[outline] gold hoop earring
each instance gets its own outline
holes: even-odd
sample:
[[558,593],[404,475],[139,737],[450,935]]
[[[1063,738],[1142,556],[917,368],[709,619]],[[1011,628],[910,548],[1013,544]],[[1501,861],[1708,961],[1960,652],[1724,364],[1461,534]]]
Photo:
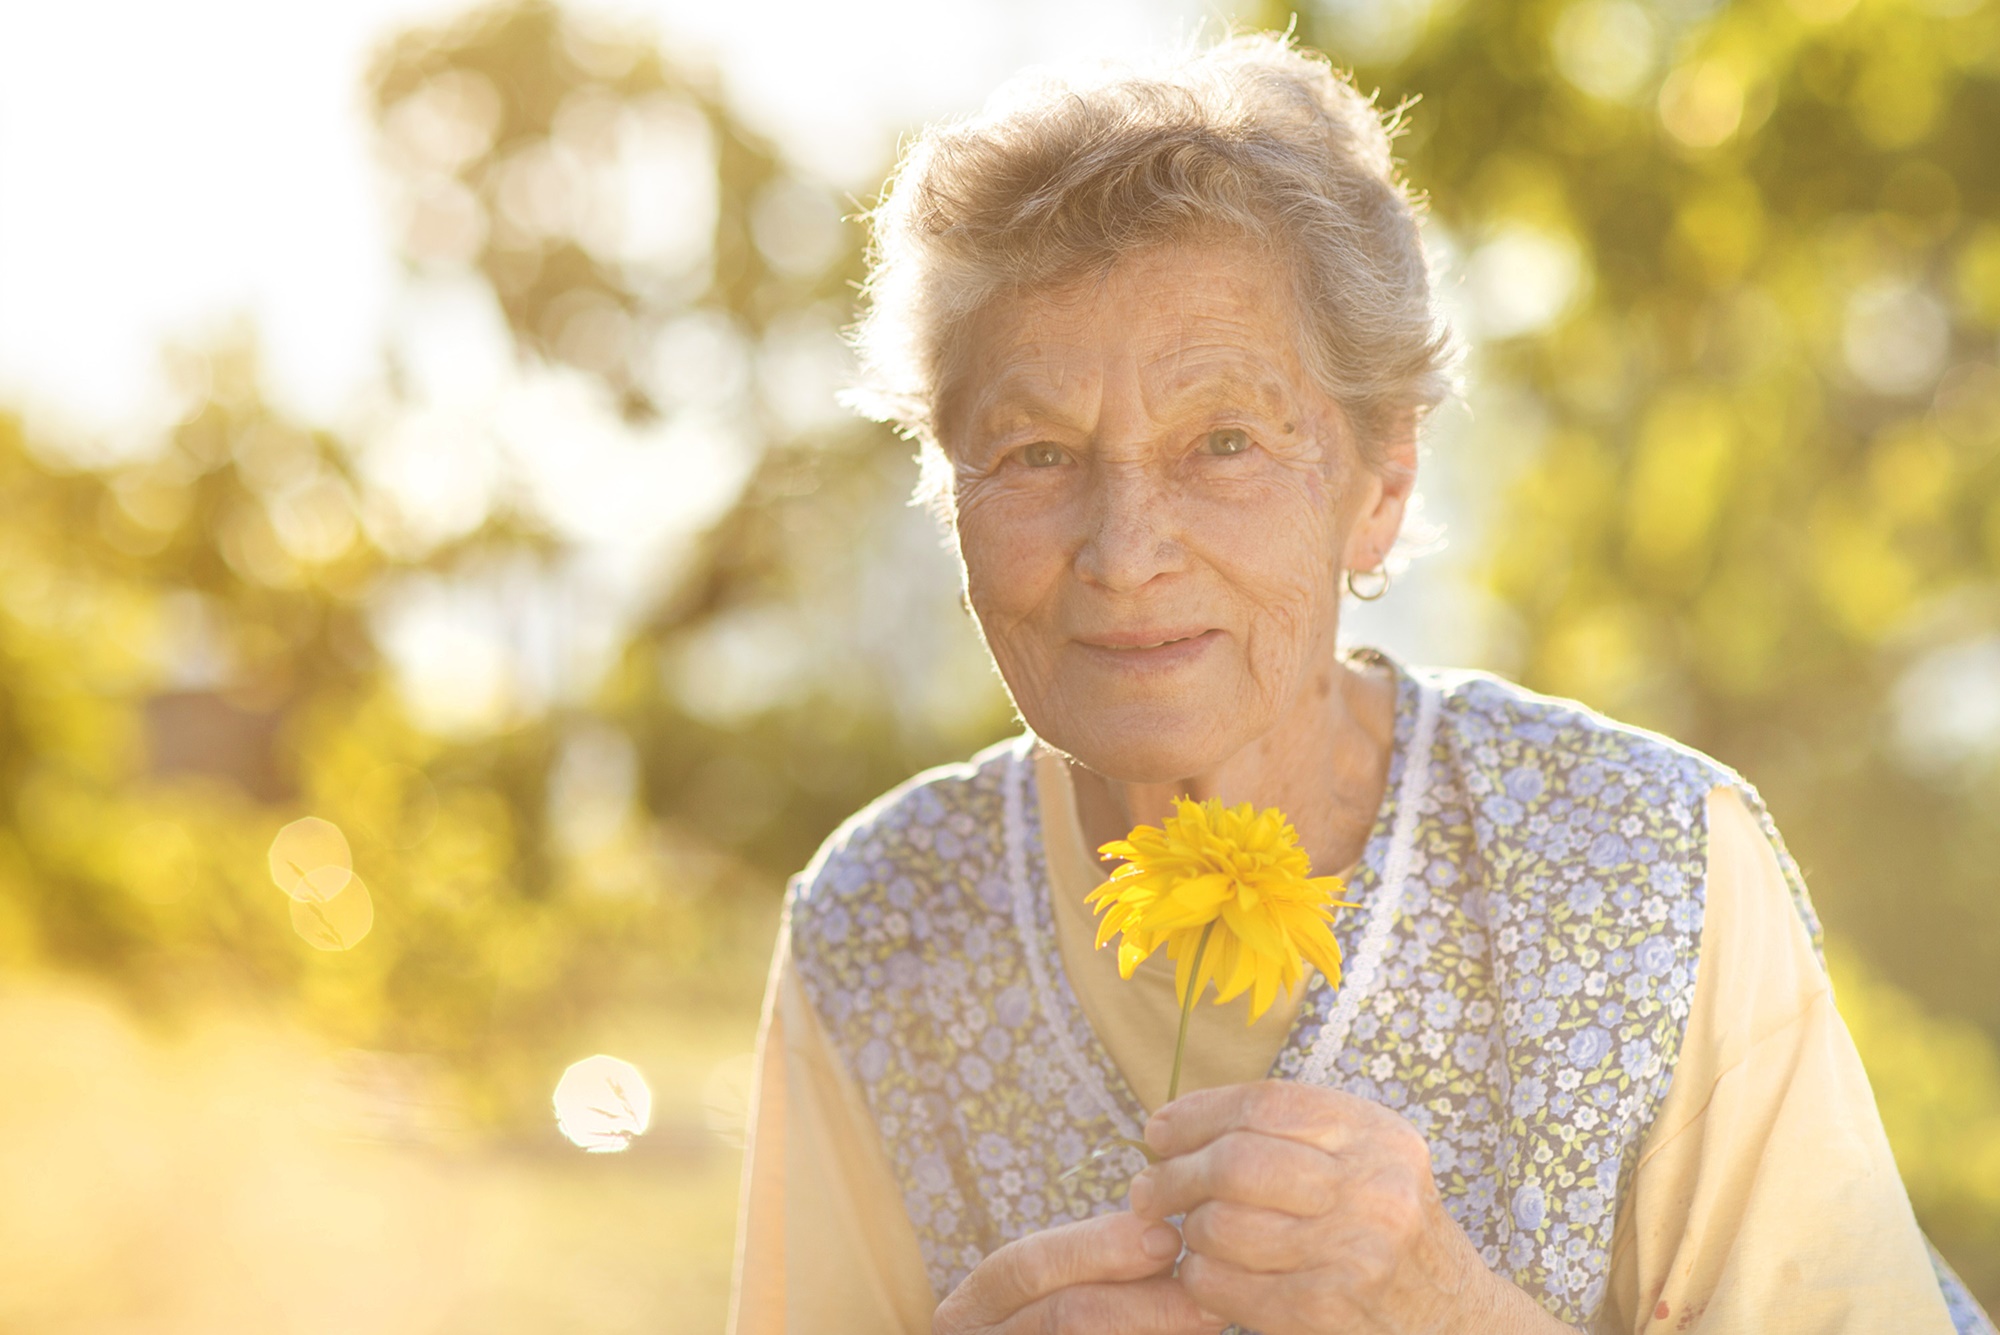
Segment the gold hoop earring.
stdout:
[[[1348,592],[1358,600],[1370,602],[1377,600],[1385,595],[1390,585],[1390,577],[1386,569],[1379,565],[1372,570],[1358,571],[1351,570],[1346,573],[1345,582]],[[1357,575],[1365,579],[1371,578],[1377,581],[1366,591],[1357,585]]]

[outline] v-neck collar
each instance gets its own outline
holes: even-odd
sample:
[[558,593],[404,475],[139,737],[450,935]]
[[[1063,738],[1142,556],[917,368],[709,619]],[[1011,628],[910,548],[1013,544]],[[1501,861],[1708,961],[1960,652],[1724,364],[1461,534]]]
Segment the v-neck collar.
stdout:
[[[1389,655],[1364,650],[1392,672],[1396,692],[1394,734],[1388,781],[1360,862],[1348,879],[1349,894],[1361,907],[1342,913],[1333,930],[1349,968],[1342,988],[1332,988],[1317,970],[1310,975],[1298,1012],[1272,1066],[1272,1074],[1289,1066],[1297,1053],[1305,1071],[1323,1083],[1361,997],[1379,978],[1380,957],[1401,891],[1400,875],[1387,884],[1384,872],[1406,870],[1416,821],[1398,817],[1426,778],[1436,714],[1434,693]],[[1023,737],[1007,774],[1007,860],[1017,930],[1040,1007],[1052,1026],[1059,1052],[1087,1096],[1128,1136],[1137,1137],[1147,1113],[1090,1025],[1063,966],[1054,928],[1049,853],[1044,841],[1034,769],[1035,737]],[[1410,772],[1414,742],[1421,731],[1424,753],[1418,773]],[[1330,1018],[1338,1032],[1325,1031]]]

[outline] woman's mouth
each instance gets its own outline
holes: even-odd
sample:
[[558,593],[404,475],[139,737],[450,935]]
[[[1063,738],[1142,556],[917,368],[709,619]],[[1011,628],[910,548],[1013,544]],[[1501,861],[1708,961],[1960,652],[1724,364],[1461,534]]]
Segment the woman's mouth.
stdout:
[[1149,629],[1137,631],[1103,634],[1080,638],[1075,642],[1093,658],[1105,664],[1127,669],[1158,670],[1180,666],[1202,655],[1222,632],[1214,629]]

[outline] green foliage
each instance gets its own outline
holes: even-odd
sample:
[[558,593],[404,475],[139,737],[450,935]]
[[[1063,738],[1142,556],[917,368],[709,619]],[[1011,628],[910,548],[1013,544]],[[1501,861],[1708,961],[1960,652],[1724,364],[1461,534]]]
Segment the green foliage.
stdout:
[[[1820,5],[1757,0],[1706,12],[1588,1],[1567,7],[1470,5],[1437,19],[1399,62],[1361,74],[1389,97],[1422,96],[1404,152],[1443,226],[1471,256],[1510,228],[1529,229],[1578,256],[1577,296],[1548,327],[1481,346],[1476,376],[1527,390],[1543,443],[1513,486],[1490,558],[1492,588],[1518,615],[1527,680],[1665,729],[1736,764],[1768,788],[1809,867],[1831,924],[1922,996],[2000,1032],[2000,997],[1980,979],[2000,940],[1991,869],[1998,853],[1993,761],[1929,770],[1896,751],[1893,686],[1923,655],[2000,629],[2000,369],[1994,358],[1993,236],[2000,233],[2000,171],[1985,133],[2000,115],[2000,14],[1991,6]],[[1655,54],[1616,98],[1604,95],[1614,43],[1574,35],[1632,19]]]
[[[646,803],[655,813],[688,815],[720,842],[778,876],[796,870],[832,827],[864,801],[921,767],[955,757],[998,734],[1007,719],[984,666],[967,662],[971,640],[937,588],[911,585],[898,549],[936,536],[904,506],[914,475],[907,446],[879,427],[848,419],[787,426],[785,351],[816,339],[830,347],[863,273],[862,234],[826,187],[804,178],[724,106],[705,79],[678,69],[645,42],[594,29],[538,0],[478,12],[440,30],[410,33],[386,49],[372,80],[391,161],[408,168],[418,200],[458,190],[473,213],[477,248],[460,256],[493,286],[520,352],[566,362],[597,377],[636,409],[673,412],[670,396],[644,390],[648,364],[677,354],[661,333],[692,317],[720,317],[698,327],[703,341],[740,346],[755,366],[739,415],[757,428],[757,463],[750,479],[633,636],[601,702],[638,747]],[[618,136],[605,128],[631,116],[705,127],[714,201],[708,242],[677,272],[648,252],[617,259],[586,217],[535,203],[534,188],[575,191]],[[610,358],[589,354],[604,309],[629,316]],[[411,139],[473,147],[450,156],[449,175]],[[422,210],[413,214],[409,253],[421,269],[426,231]],[[770,678],[763,694],[730,688],[730,676]],[[901,675],[916,694],[891,690]]]
[[[523,350],[606,379],[633,416],[660,411],[640,362],[667,319],[691,306],[718,309],[758,330],[816,297],[843,296],[841,265],[794,263],[782,246],[758,245],[759,216],[771,232],[810,227],[812,220],[782,217],[813,207],[788,196],[811,187],[790,178],[773,147],[741,124],[706,81],[679,69],[651,44],[573,22],[552,4],[531,1],[477,11],[444,29],[406,32],[380,55],[370,83],[390,162],[406,176],[412,200],[408,238],[412,262],[437,268],[469,263],[492,288]],[[713,225],[683,249],[638,245],[605,226],[589,179],[626,156],[679,150],[705,161],[713,181],[682,180],[681,190],[713,189]]]
[[[631,1007],[755,1007],[780,885],[838,820],[913,770],[966,752],[1006,722],[947,593],[897,580],[901,549],[936,535],[903,504],[913,472],[905,447],[872,426],[816,423],[785,404],[787,353],[830,342],[859,269],[859,238],[829,190],[803,179],[695,77],[647,42],[587,27],[534,0],[401,37],[383,50],[370,84],[405,223],[411,283],[474,276],[491,289],[525,363],[584,373],[634,422],[676,416],[703,387],[673,357],[719,347],[750,368],[729,407],[752,426],[756,463],[742,492],[665,584],[594,698],[559,702],[491,729],[441,735],[408,711],[381,643],[385,610],[409,587],[479,588],[501,570],[553,575],[570,556],[564,542],[527,513],[501,508],[469,535],[426,548],[357,464],[369,442],[301,428],[263,401],[250,339],[176,354],[197,406],[147,457],[94,471],[0,417],[0,958],[101,972],[162,1020],[217,997],[276,1007],[340,1043],[440,1057],[476,1119],[545,1134],[553,1076],[606,1015]],[[342,828],[375,911],[370,935],[343,952],[313,950],[292,928],[291,903],[266,874],[265,848],[283,823],[308,812]],[[712,225],[648,250],[580,206],[653,153],[678,164],[673,186],[712,204]],[[898,698],[884,687],[897,671],[924,687]]]
[[[317,1029],[349,1043],[442,1054],[461,1064],[474,1105],[510,1119],[547,1097],[542,1074],[581,1014],[636,994],[661,965],[684,987],[698,986],[704,958],[725,951],[730,969],[755,955],[711,901],[743,885],[747,873],[722,858],[672,860],[670,828],[645,845],[646,887],[593,877],[548,834],[547,772],[563,721],[552,718],[499,738],[449,742],[422,734],[405,715],[370,638],[367,594],[395,569],[359,528],[338,443],[295,427],[258,402],[238,373],[150,460],[106,474],[62,473],[28,451],[16,422],[0,419],[0,501],[8,550],[0,575],[0,725],[5,737],[0,779],[0,949],[12,964],[49,963],[104,972],[162,1016],[191,1000],[274,1000]],[[287,897],[270,882],[263,852],[282,822],[304,809],[340,824],[378,908],[374,930],[358,949],[322,955],[294,936]],[[438,560],[468,561],[484,543],[519,544],[500,527]],[[642,856],[605,839],[592,857]],[[306,503],[325,506],[315,529],[293,512]]]

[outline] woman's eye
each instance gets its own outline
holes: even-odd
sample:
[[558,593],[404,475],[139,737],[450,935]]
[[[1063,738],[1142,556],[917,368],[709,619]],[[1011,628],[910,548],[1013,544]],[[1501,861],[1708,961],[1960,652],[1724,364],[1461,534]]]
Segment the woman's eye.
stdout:
[[1204,452],[1217,456],[1229,456],[1243,453],[1250,448],[1251,442],[1247,432],[1240,429],[1227,428],[1213,431],[1208,434],[1203,445]]
[[1060,464],[1064,458],[1064,453],[1061,447],[1047,443],[1038,443],[1024,447],[1021,458],[1027,466],[1033,468],[1048,468]]

